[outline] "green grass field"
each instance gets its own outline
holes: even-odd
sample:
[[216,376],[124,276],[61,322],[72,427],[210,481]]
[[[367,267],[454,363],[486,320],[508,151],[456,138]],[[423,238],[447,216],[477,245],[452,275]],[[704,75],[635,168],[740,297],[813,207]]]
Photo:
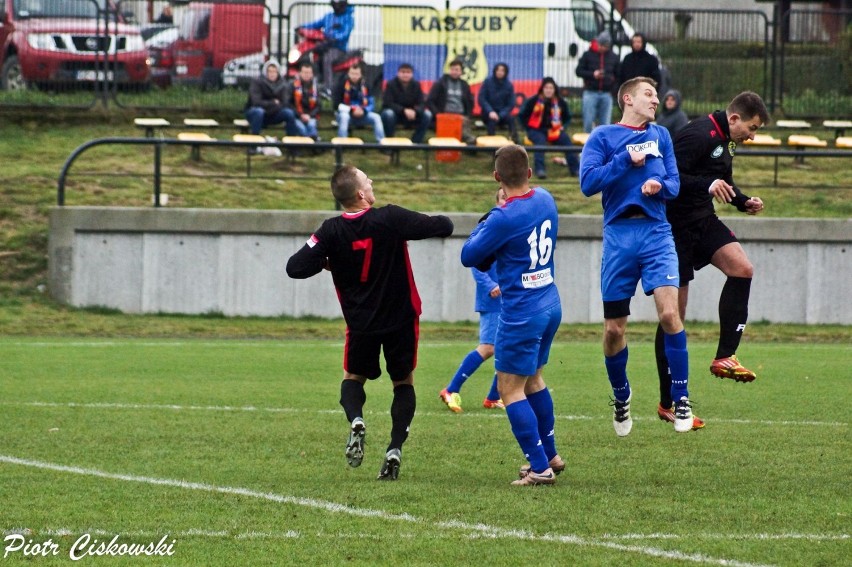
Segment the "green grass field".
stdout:
[[348,426],[338,405],[342,340],[263,340],[7,338],[0,340],[0,503],[0,531],[22,533],[33,543],[56,542],[59,555],[44,558],[11,551],[2,562],[66,563],[73,544],[83,533],[106,543],[119,534],[119,543],[173,542],[173,556],[113,559],[87,556],[88,564],[120,562],[127,565],[514,565],[525,563],[548,565],[844,565],[850,558],[850,438],[849,371],[852,349],[847,341],[839,344],[748,343],[740,354],[760,375],[752,385],[716,379],[706,371],[716,345],[695,341],[690,346],[692,377],[690,393],[707,428],[681,435],[656,418],[657,389],[651,341],[633,341],[629,369],[634,391],[634,430],[626,439],[614,435],[599,341],[558,341],[545,374],[555,400],[557,444],[568,465],[555,487],[509,487],[522,460],[504,413],[479,407],[491,379],[486,365],[462,389],[465,413],[452,415],[436,397],[474,341],[437,340],[425,329],[416,378],[418,407],[397,483],[375,481],[389,435],[390,384],[385,378],[367,385],[367,452],[362,468],[348,468],[343,453]]

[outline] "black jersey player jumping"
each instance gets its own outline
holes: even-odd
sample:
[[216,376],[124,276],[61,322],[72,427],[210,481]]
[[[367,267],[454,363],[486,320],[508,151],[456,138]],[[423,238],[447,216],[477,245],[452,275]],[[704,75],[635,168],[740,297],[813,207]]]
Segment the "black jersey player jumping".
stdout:
[[375,200],[371,179],[361,170],[347,164],[337,171],[331,179],[332,194],[345,211],[341,215],[328,219],[287,262],[287,273],[292,278],[305,279],[326,269],[330,270],[347,327],[343,363],[344,372],[340,401],[351,427],[345,453],[350,466],[357,467],[362,463],[366,430],[363,418],[363,407],[366,400],[364,383],[381,375],[379,356],[382,349],[394,391],[391,412],[392,424],[391,437],[378,480],[397,480],[401,461],[401,450],[414,416],[416,404],[412,375],[416,365],[421,304],[414,280],[406,241],[449,236],[453,231],[453,222],[445,216],[429,216],[392,205],[373,207]]

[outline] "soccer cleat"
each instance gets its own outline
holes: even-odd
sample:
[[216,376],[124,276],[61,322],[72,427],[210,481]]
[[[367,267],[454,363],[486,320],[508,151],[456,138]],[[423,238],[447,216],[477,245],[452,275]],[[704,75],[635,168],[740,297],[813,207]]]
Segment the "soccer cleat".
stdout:
[[363,459],[366,428],[362,418],[358,417],[352,421],[349,437],[346,448],[345,453],[349,466],[355,468],[361,465]]
[[626,436],[632,431],[632,419],[630,413],[630,403],[632,395],[624,402],[614,399],[611,400],[610,405],[614,407],[614,412],[613,425],[617,435],[620,436]]
[[682,397],[679,401],[675,403],[674,410],[674,428],[676,432],[687,432],[692,430],[694,422],[691,406],[691,404],[687,397]]
[[462,412],[461,401],[460,394],[456,393],[449,393],[445,387],[439,394],[440,399],[445,403],[450,410],[456,413]]
[[377,477],[377,480],[397,480],[401,463],[401,453],[399,449],[391,449],[386,453],[386,457],[383,465]]
[[491,400],[487,398],[483,400],[483,407],[487,409],[506,409],[502,399],[495,400]]
[[[667,409],[660,404],[658,404],[657,412],[659,419],[667,422],[674,423],[675,420],[674,407]],[[697,430],[703,428],[706,424],[698,417],[693,414],[693,421],[692,430]]]
[[518,486],[526,486],[549,485],[555,484],[556,480],[556,474],[552,468],[549,468],[541,473],[537,473],[533,471],[529,471],[526,476],[517,480],[511,482],[511,485]]
[[[555,455],[549,462],[550,467],[556,475],[559,475],[566,467],[565,463],[559,455]],[[519,472],[519,478],[522,479],[528,475],[531,467],[527,464],[520,467]]]
[[714,360],[710,367],[710,372],[714,375],[720,378],[727,378],[732,379],[738,382],[750,382],[756,379],[756,374],[743,366],[738,360],[736,355],[723,358],[718,358]]

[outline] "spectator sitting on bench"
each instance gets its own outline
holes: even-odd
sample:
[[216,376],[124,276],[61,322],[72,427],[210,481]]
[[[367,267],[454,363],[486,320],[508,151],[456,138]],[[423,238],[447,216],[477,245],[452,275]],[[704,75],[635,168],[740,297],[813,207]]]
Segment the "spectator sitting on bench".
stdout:
[[431,112],[425,108],[424,103],[425,98],[419,82],[413,78],[414,72],[413,67],[407,63],[403,63],[398,67],[397,76],[386,84],[383,99],[383,108],[381,116],[386,136],[394,136],[397,124],[416,129],[410,139],[415,143],[422,143],[433,117]]
[[[553,78],[545,76],[537,93],[525,100],[518,114],[518,119],[525,128],[527,136],[534,145],[546,145],[571,146],[571,141],[565,131],[565,127],[570,123],[571,117],[567,103],[559,94],[559,89]],[[540,179],[546,178],[545,161],[544,151],[534,151],[534,169],[536,176]],[[577,176],[579,171],[579,160],[576,153],[565,152],[564,155],[570,176]]]
[[495,135],[497,127],[501,125],[508,127],[512,142],[519,143],[515,118],[512,114],[515,106],[515,93],[513,83],[508,79],[509,69],[505,63],[498,63],[493,68],[492,75],[483,82],[480,88],[477,99],[482,112],[482,118],[485,124],[488,135]]
[[476,140],[471,131],[470,119],[474,106],[474,101],[469,84],[461,78],[463,71],[463,64],[461,60],[455,59],[449,63],[449,71],[433,84],[427,97],[426,106],[434,116],[438,114],[445,113],[462,115],[462,141],[470,145],[475,145]]
[[293,79],[290,91],[291,97],[290,101],[294,112],[294,130],[297,135],[310,137],[318,142],[317,120],[320,108],[319,103],[319,91],[312,64],[308,61],[303,61],[299,66],[298,74]]
[[336,118],[338,125],[338,137],[348,137],[350,125],[356,127],[369,125],[373,126],[376,142],[380,142],[385,137],[383,125],[380,115],[374,111],[374,99],[369,93],[367,83],[363,76],[363,70],[360,63],[350,67],[346,75],[342,77],[336,86],[332,96],[333,107],[337,109]]
[[661,111],[656,120],[657,124],[666,128],[673,138],[676,132],[688,124],[689,120],[687,115],[681,108],[682,97],[679,91],[674,89],[670,89],[665,94]]
[[261,75],[250,82],[248,98],[244,113],[249,125],[251,134],[259,135],[263,128],[285,122],[286,133],[291,134],[295,132],[295,114],[292,109],[288,107],[289,95],[288,82],[280,75],[280,65],[275,59],[271,59],[263,65]]

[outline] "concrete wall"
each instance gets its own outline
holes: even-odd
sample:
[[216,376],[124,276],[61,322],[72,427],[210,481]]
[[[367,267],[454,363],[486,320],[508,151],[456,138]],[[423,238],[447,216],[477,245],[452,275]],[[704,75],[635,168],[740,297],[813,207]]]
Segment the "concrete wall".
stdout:
[[[332,211],[310,212],[187,209],[60,207],[50,211],[50,291],[57,300],[76,306],[105,306],[132,313],[153,312],[194,313],[217,312],[232,315],[340,317],[339,308],[329,274],[324,273],[302,282],[287,278],[285,262]],[[852,260],[852,220],[776,219],[743,217],[725,219],[743,243],[756,269],[750,305],[750,319],[782,323],[829,323],[852,324]],[[424,307],[423,320],[441,321],[477,320],[472,310],[474,285],[471,275],[459,262],[460,248],[478,218],[477,214],[452,214],[456,229],[450,239],[410,242],[412,264]],[[599,286],[601,217],[562,215],[556,255],[556,279],[563,301],[564,322],[602,322]],[[689,320],[717,321],[718,297],[725,279],[716,269],[701,270],[690,288]],[[653,302],[639,291],[632,304],[633,320],[656,320]]]

